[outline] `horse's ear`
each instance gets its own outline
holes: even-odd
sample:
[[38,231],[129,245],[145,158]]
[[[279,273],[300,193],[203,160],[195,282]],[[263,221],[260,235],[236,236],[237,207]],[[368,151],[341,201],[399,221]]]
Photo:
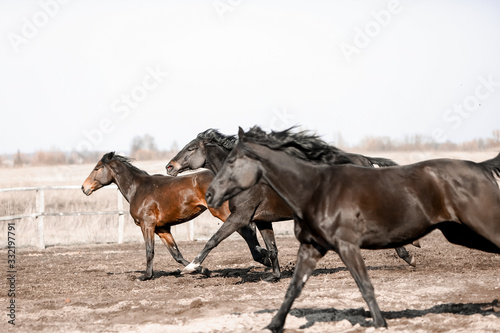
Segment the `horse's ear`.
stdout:
[[103,163],[107,163],[108,162],[114,157],[115,153],[116,152],[108,152],[110,153],[105,154],[101,160]]
[[240,126],[238,132],[239,139],[243,139],[245,135],[245,134],[242,128]]

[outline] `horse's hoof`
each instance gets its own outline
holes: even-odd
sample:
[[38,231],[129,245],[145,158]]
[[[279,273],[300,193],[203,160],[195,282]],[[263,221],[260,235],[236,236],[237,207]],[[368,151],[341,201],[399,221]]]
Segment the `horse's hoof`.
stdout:
[[194,273],[200,270],[200,265],[192,263],[191,263],[185,267],[182,271],[181,274],[189,274]]
[[414,256],[410,255],[408,256],[403,258],[404,261],[408,263],[407,264],[413,267],[416,267],[416,260]]
[[377,320],[374,320],[374,326],[377,328],[387,328],[388,326],[388,325],[385,319],[383,318],[381,318]]
[[274,327],[276,326],[271,324],[273,323],[269,324],[268,326],[264,327],[264,330],[268,330],[274,333],[281,333],[283,332],[283,328],[281,327],[282,328],[278,327]]
[[137,281],[145,281],[150,280],[154,277],[150,276],[142,275],[141,277],[140,275],[137,279]]
[[207,277],[210,277],[211,273],[211,271],[210,270],[206,268],[202,268],[201,270],[201,274],[202,274]]
[[416,260],[414,256],[411,256],[411,262],[410,260],[409,265],[413,266],[411,267],[416,267]]
[[278,275],[278,277],[273,275],[272,276],[265,278],[263,281],[271,283],[275,283],[280,281],[280,277]]

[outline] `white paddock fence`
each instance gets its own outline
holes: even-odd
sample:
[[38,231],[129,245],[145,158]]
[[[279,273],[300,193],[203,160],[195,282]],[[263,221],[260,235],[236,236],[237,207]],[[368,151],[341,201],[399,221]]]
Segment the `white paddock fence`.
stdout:
[[[100,189],[100,191],[107,190],[114,190],[116,193],[116,210],[88,211],[64,211],[62,212],[46,211],[45,196],[46,192],[50,191],[71,190],[81,191],[81,186],[74,185],[72,186],[51,186],[21,187],[0,189],[0,193],[11,192],[35,192],[34,212],[16,215],[0,216],[0,224],[18,220],[32,220],[37,234],[31,238],[39,249],[44,249],[46,245],[45,224],[44,217],[53,217],[85,216],[98,215],[115,215],[118,222],[118,236],[116,242],[120,244],[124,242],[124,234],[126,233],[130,239],[130,232],[124,232],[126,216],[128,215],[127,220],[130,220],[130,214],[128,210],[124,210],[124,199],[121,193],[115,185],[111,185]],[[186,223],[172,227],[172,233],[175,239],[189,241],[198,240],[205,241],[212,236],[219,227],[222,222],[212,216],[208,213],[205,213],[200,216]],[[289,236],[293,235],[293,223],[282,222],[284,223],[274,223],[273,227],[277,236]],[[138,229],[137,237],[142,240],[142,235]],[[236,233],[230,237],[238,239],[239,237]]]
[[5,192],[13,192],[36,191],[36,210],[34,213],[17,215],[5,216],[0,216],[0,222],[18,220],[26,218],[33,218],[36,220],[38,239],[37,244],[39,248],[44,249],[45,247],[44,226],[44,217],[49,216],[73,216],[96,215],[117,215],[118,221],[118,243],[123,243],[124,227],[124,214],[129,214],[129,212],[123,210],[123,199],[122,195],[116,186],[110,186],[105,189],[114,189],[117,193],[117,210],[111,211],[83,211],[61,212],[45,212],[45,191],[70,190],[80,190],[81,186],[73,185],[75,186],[50,186],[28,187],[23,187],[0,189],[0,193]]

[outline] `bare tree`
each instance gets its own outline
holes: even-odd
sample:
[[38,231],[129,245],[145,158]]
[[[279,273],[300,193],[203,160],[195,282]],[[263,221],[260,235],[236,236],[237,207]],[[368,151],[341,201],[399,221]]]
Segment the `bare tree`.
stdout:
[[22,156],[20,150],[18,150],[17,153],[14,158],[14,166],[19,167],[17,166],[22,166],[24,164]]
[[500,129],[495,129],[497,130],[494,130],[492,134],[494,142],[497,144],[500,143]]
[[138,159],[144,160],[157,158],[159,152],[154,139],[151,135],[147,134],[141,136],[135,136],[132,140],[130,151],[130,155]]

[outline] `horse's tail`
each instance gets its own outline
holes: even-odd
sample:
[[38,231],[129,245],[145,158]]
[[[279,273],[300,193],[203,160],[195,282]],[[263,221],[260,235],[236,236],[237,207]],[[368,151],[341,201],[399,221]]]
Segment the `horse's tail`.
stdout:
[[500,178],[500,152],[495,158],[479,163],[483,166],[489,171],[493,173],[495,175]]
[[374,157],[368,157],[367,155],[367,159],[369,160],[372,165],[377,165],[380,167],[386,167],[393,166],[397,166],[398,164],[392,160],[386,158]]

